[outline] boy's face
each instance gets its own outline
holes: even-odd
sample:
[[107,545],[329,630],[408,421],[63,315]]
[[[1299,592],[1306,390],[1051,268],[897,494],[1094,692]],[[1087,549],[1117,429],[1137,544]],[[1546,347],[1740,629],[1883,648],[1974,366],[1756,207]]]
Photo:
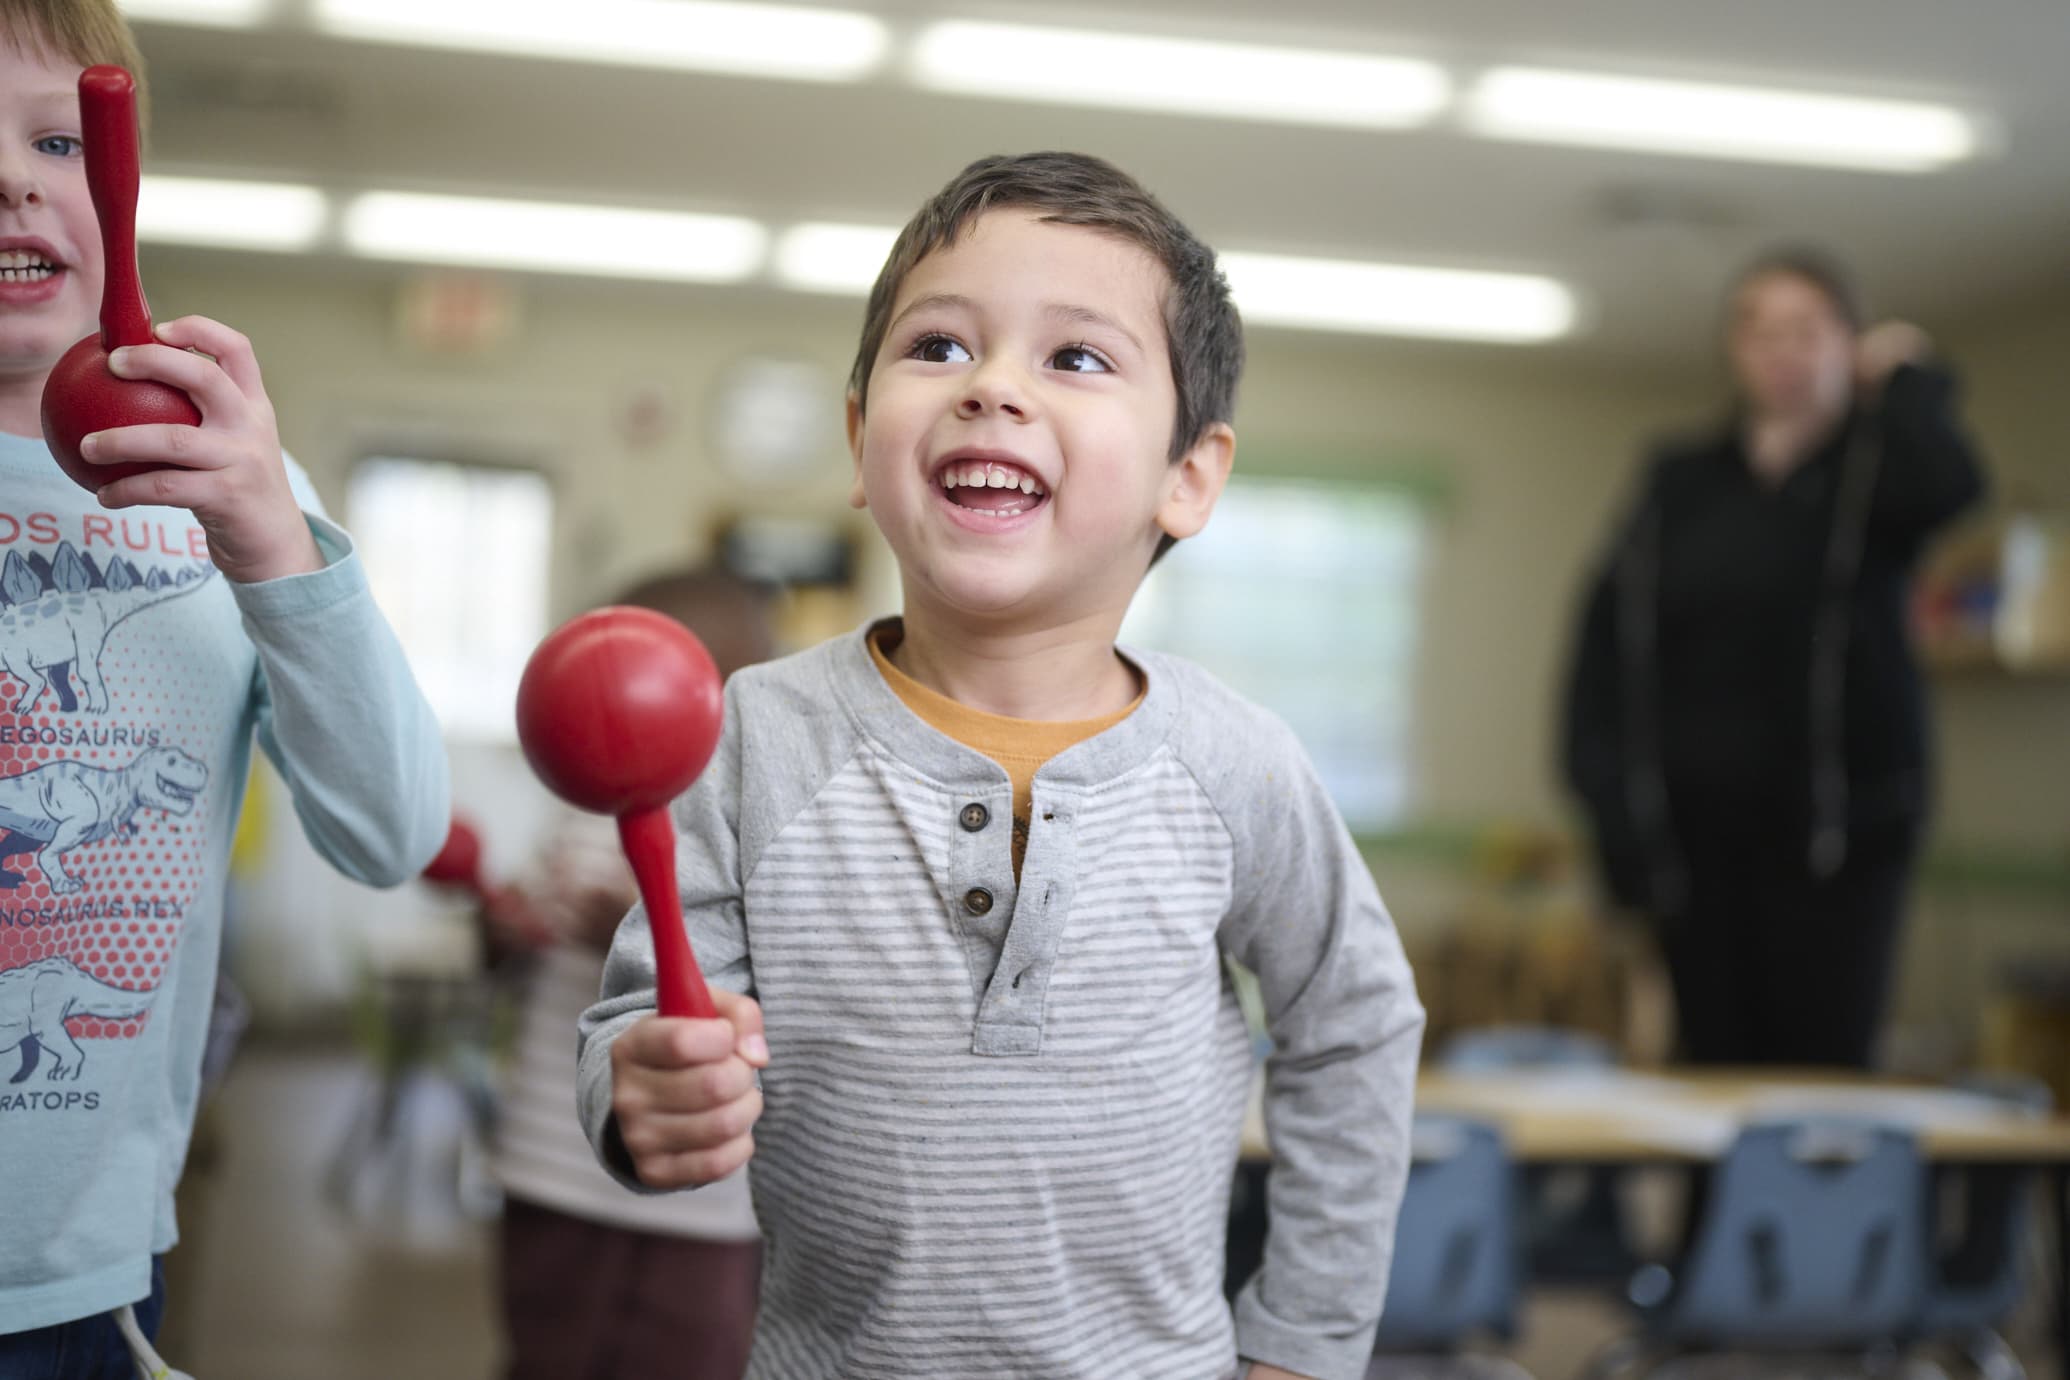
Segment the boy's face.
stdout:
[[76,83],[83,68],[30,42],[21,51],[0,34],[0,378],[42,377],[74,342],[94,329],[102,286],[102,253],[97,222],[85,178]]
[[850,404],[849,431],[856,467],[853,502],[868,507],[899,559],[908,597],[985,620],[1078,618],[1125,611],[1162,531],[1189,537],[1204,524],[1226,473],[1234,436],[1222,425],[1177,464],[1168,460],[1177,402],[1161,306],[1167,275],[1148,252],[1110,233],[1043,222],[1032,211],[1010,208],[983,214],[957,242],[922,259],[902,284],[870,379],[866,414]]

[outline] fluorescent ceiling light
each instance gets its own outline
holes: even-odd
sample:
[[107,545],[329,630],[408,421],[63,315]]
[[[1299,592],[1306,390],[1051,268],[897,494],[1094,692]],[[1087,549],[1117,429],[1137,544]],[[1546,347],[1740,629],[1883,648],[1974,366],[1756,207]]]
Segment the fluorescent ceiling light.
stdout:
[[745,218],[636,209],[372,191],[356,198],[346,213],[342,235],[350,252],[372,258],[642,279],[719,282],[746,279],[760,268],[768,236],[761,225]]
[[324,229],[329,200],[317,188],[299,185],[229,181],[151,175],[141,178],[136,227],[139,240],[150,242],[289,252],[312,249]]
[[913,47],[912,78],[923,87],[951,93],[1277,121],[1395,129],[1429,122],[1449,100],[1450,81],[1441,68],[1421,60],[1071,29],[946,20],[923,29]]
[[853,80],[877,67],[889,45],[887,27],[873,16],[850,11],[708,0],[372,0],[314,0],[314,21],[322,31],[353,39],[579,61],[710,71],[750,76],[828,81]]
[[896,227],[829,223],[805,223],[790,228],[779,237],[774,254],[774,274],[779,283],[795,290],[856,295],[867,295],[880,272],[899,231]]
[[134,21],[159,22],[217,27],[253,27],[269,16],[273,6],[273,0],[123,0],[120,7],[125,18]]
[[1513,343],[1544,343],[1566,334],[1573,326],[1576,310],[1571,292],[1559,282],[1539,276],[1229,252],[1219,258],[1245,322],[1331,330]]
[[1957,109],[1927,103],[1856,98],[1808,92],[1681,82],[1531,68],[1496,68],[1482,75],[1465,103],[1464,122],[1474,133],[1505,139],[1629,149],[1695,156],[1912,173],[1932,171],[1976,154],[1980,140],[1975,122]]

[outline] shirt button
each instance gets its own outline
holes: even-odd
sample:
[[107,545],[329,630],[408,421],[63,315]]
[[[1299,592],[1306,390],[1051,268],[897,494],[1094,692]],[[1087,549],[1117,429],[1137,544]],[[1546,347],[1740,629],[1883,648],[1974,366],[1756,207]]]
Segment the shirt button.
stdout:
[[981,831],[987,826],[990,816],[988,808],[982,803],[972,802],[963,807],[959,816],[961,827],[965,830],[973,833]]
[[984,916],[991,910],[993,905],[993,895],[985,888],[973,888],[967,892],[963,900],[966,911],[973,916]]

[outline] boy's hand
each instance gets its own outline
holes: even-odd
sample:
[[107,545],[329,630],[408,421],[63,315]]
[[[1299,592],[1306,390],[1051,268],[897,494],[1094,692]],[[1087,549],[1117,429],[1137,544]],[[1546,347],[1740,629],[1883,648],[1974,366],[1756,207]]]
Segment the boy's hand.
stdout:
[[1254,1362],[1246,1373],[1246,1380],[1306,1380],[1306,1378],[1272,1365]]
[[677,1188],[716,1182],[747,1162],[754,1150],[751,1130],[763,1107],[754,1076],[769,1060],[759,1005],[752,999],[714,988],[711,994],[721,1020],[648,1017],[628,1028],[612,1045],[613,1109],[620,1135],[640,1182],[653,1188]]
[[212,319],[194,316],[163,323],[155,331],[162,344],[125,347],[110,355],[110,368],[118,377],[153,380],[185,391],[203,416],[200,427],[156,424],[109,429],[84,438],[80,453],[91,463],[159,463],[178,467],[128,477],[99,488],[98,497],[108,509],[148,504],[192,510],[206,533],[211,559],[230,581],[249,583],[322,569],[323,561],[288,483],[274,414],[249,340]]

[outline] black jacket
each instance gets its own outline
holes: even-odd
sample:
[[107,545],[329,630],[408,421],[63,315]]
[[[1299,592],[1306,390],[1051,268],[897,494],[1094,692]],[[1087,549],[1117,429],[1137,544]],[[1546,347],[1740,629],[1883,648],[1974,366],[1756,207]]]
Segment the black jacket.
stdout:
[[1737,421],[1656,450],[1587,592],[1565,700],[1564,770],[1590,814],[1607,887],[1619,903],[1662,913],[1678,909],[1687,893],[1677,836],[1709,819],[1753,820],[1819,875],[1837,868],[1852,840],[1888,825],[1921,822],[1927,810],[1930,757],[1924,686],[1908,640],[1906,608],[1911,576],[1928,536],[1983,493],[1983,473],[1953,414],[1953,381],[1939,369],[1908,365],[1895,370],[1872,409],[1857,409],[1815,455],[1772,489],[1755,477],[1744,455]]

